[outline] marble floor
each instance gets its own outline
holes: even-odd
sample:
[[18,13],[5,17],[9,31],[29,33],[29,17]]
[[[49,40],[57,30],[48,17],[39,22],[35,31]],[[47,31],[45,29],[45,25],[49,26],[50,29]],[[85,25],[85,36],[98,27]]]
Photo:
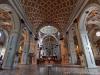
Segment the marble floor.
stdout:
[[18,68],[10,70],[0,70],[0,75],[100,75],[100,70],[99,66],[98,69],[89,69],[78,67],[72,67],[74,66],[69,67],[65,66],[61,66],[55,65],[56,66],[52,65],[44,65],[46,66],[42,65],[20,65]]

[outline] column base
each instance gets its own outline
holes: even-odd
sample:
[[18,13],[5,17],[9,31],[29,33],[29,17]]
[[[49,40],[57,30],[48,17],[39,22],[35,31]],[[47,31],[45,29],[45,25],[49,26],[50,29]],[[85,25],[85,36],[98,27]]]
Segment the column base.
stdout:
[[89,66],[86,68],[90,69],[97,68],[97,66]]
[[8,69],[6,70],[15,69],[13,67],[9,66],[3,66],[2,69]]

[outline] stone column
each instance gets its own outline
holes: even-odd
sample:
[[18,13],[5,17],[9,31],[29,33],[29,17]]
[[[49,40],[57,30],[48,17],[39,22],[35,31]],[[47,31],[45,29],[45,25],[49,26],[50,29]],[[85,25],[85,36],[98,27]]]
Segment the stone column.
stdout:
[[68,47],[69,45],[70,58],[71,64],[76,64],[77,62],[77,57],[75,47],[73,36],[74,36],[73,29],[74,28],[71,28],[68,33]]
[[[81,61],[81,66],[86,66],[86,60],[85,60],[84,51],[83,52],[82,41],[81,40],[80,34],[78,29],[78,24],[77,23],[74,23],[74,26],[75,26],[76,37],[77,36],[78,44],[79,46],[78,46],[81,52],[82,52],[82,55],[78,56],[81,57],[80,60]],[[82,58],[83,58],[83,59]],[[82,59],[82,60],[81,60]]]
[[69,56],[68,45],[68,33],[64,34],[67,36],[65,36],[65,40],[66,52],[66,64],[70,63],[69,62]]
[[34,55],[33,59],[34,59],[33,63],[36,64],[37,64],[37,43],[38,42],[34,41]]
[[65,46],[65,41],[64,43],[65,40],[65,39],[61,41],[61,54],[62,60],[62,64],[66,64],[66,63],[67,59],[66,61],[67,52],[67,48]]
[[87,33],[88,32],[83,31],[85,32],[82,32],[80,33],[82,42],[83,44],[84,51],[86,59],[87,67],[90,68],[95,68],[96,67],[94,58],[91,46],[89,40]]
[[21,64],[28,64],[28,58],[30,46],[30,40],[25,40],[23,50],[22,57]]
[[[94,57],[97,57],[98,56],[98,52],[96,46],[93,41],[95,41],[92,38],[94,38],[94,36],[92,35],[94,33],[94,29],[90,31],[88,35],[89,35],[89,39],[90,39],[91,46],[93,50]],[[95,38],[96,38],[96,37]]]
[[14,30],[10,36],[8,43],[6,52],[5,53],[4,61],[3,62],[3,66],[1,66],[5,69],[9,69],[13,68],[14,59],[16,52],[16,50],[18,42],[19,33],[15,31]]
[[30,49],[29,53],[33,54],[32,55],[32,64],[36,64],[37,63],[36,60],[36,42],[33,38],[35,37],[31,37],[30,42]]

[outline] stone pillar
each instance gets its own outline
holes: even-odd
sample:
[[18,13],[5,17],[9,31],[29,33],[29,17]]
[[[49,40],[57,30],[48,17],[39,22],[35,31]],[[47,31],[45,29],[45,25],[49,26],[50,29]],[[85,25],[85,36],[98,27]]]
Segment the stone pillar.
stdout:
[[66,40],[62,40],[61,43],[61,52],[62,64],[66,64],[66,60],[67,62],[66,58],[67,54],[67,50],[65,46],[65,42],[64,41]]
[[69,59],[68,54],[69,53],[68,48],[68,36],[66,32],[65,37],[65,41],[64,42],[66,51],[65,52],[65,63],[68,64],[69,63]]
[[[90,31],[88,35],[89,35],[89,39],[90,39],[91,46],[93,50],[94,57],[97,57],[98,56],[98,52],[96,46],[93,41],[95,41],[92,38],[94,38],[94,36],[92,35],[94,33],[94,29]],[[95,38],[96,38],[96,37]]]
[[3,64],[2,68],[3,67],[5,69],[9,69],[13,68],[14,59],[16,52],[17,45],[18,43],[18,39],[19,33],[15,31],[14,30],[10,36],[8,43],[7,48],[4,59]]
[[91,46],[89,40],[87,33],[88,32],[83,31],[85,32],[81,32],[80,36],[81,34],[81,38],[83,45],[84,51],[86,59],[87,67],[90,68],[95,68],[96,67],[94,58]]
[[[78,24],[77,23],[74,24],[75,27],[76,36],[77,36],[78,44],[79,46],[78,46],[81,52],[82,52],[82,55],[78,56],[81,57],[80,60],[81,61],[81,66],[86,66],[86,60],[85,60],[84,51],[82,46],[82,41],[81,40],[80,34],[78,29]],[[83,58],[83,59],[82,58]],[[81,60],[82,59],[82,60]]]
[[30,40],[25,40],[23,50],[22,57],[21,64],[28,64],[28,58],[30,46]]
[[33,54],[32,55],[32,64],[36,64],[37,63],[36,60],[36,42],[33,38],[35,37],[31,37],[30,42],[30,49],[29,53]]
[[74,35],[73,30],[73,28],[71,28],[68,33],[68,43],[70,55],[70,58],[71,64],[76,64],[77,62],[77,57],[75,48],[73,36]]
[[[37,48],[37,44],[35,44],[34,49],[34,63],[37,64],[38,52]],[[37,42],[36,41],[36,43],[37,43]]]
[[61,44],[58,43],[58,45],[55,49],[55,53],[57,56],[57,60],[61,60]]

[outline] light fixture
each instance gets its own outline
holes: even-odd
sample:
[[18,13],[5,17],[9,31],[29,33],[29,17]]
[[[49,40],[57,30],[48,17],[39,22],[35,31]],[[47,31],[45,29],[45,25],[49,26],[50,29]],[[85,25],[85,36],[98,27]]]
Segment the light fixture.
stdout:
[[78,49],[79,47],[77,44],[76,48]]
[[96,34],[97,37],[100,37],[100,31],[97,31]]

